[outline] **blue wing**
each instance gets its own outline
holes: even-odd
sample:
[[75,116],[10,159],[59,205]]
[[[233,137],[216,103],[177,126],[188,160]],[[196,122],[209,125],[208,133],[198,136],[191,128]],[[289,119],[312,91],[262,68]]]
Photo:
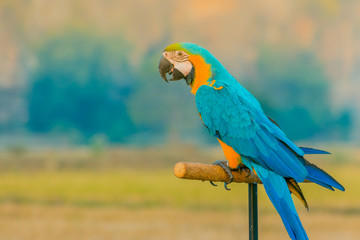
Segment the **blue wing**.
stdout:
[[230,146],[238,153],[249,158],[253,162],[284,177],[290,177],[299,182],[303,182],[308,174],[308,172],[303,163],[299,158],[304,155],[304,152],[289,140],[281,130],[281,129],[270,121],[263,112],[260,105],[254,97],[238,84],[230,87],[225,85],[221,90],[217,90],[211,87],[204,85],[199,88],[196,94],[196,103],[199,112],[205,125],[211,134],[217,137]]
[[211,87],[205,85],[200,87],[196,94],[196,104],[203,121],[210,133],[220,139],[242,156],[246,156],[255,163],[284,177],[289,177],[293,178],[298,182],[302,182],[305,178],[331,190],[334,188],[344,191],[344,187],[328,174],[317,166],[310,163],[303,158],[303,154],[328,154],[328,152],[310,148],[298,147],[289,140],[275,122],[266,116],[257,100],[244,88],[235,81],[231,86],[224,84],[222,90],[217,90]]

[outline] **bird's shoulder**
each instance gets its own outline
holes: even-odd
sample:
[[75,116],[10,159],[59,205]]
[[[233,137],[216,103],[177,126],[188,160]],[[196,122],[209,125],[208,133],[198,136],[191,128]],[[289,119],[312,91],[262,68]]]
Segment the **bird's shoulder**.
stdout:
[[263,114],[263,111],[259,102],[254,96],[235,80],[235,82],[220,82],[216,87],[212,86],[206,85],[201,86],[198,90],[195,97],[197,106],[199,111],[208,110],[219,112],[230,112],[232,111],[242,115],[250,115]]

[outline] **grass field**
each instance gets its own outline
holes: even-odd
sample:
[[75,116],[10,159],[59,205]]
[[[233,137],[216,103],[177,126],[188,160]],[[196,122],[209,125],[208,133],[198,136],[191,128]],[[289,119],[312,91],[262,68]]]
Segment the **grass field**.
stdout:
[[[231,184],[232,191],[226,191],[221,187],[212,187],[208,182],[180,180],[173,176],[172,167],[176,161],[210,162],[223,157],[219,149],[205,149],[197,150],[188,146],[181,148],[150,148],[142,150],[136,149],[113,149],[98,151],[87,149],[60,151],[7,151],[0,153],[0,239],[190,239],[247,239],[247,186],[243,184]],[[310,212],[306,211],[296,199],[295,202],[302,221],[311,239],[357,239],[360,234],[360,163],[357,150],[343,149],[334,149],[335,154],[331,156],[318,156],[311,159],[329,172],[347,188],[345,192],[337,191],[333,192],[311,184],[301,184],[310,207]],[[260,239],[289,239],[279,217],[273,208],[262,187],[259,186],[259,222]]]

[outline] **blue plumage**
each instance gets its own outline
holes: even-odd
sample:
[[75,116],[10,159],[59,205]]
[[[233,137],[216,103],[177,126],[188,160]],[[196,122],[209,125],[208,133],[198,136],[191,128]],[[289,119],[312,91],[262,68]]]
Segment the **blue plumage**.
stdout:
[[305,166],[308,172],[308,176],[305,178],[310,181],[311,181],[331,190],[335,190],[332,188],[336,188],[344,192],[345,188],[332,177],[324,171],[316,166],[317,165],[312,164],[305,160],[304,159],[305,165]]
[[312,148],[305,147],[301,147],[299,148],[303,150],[305,154],[332,154],[326,151]]
[[[196,96],[196,104],[203,121],[212,135],[220,135],[222,141],[233,148],[237,152],[241,155],[249,157],[256,163],[270,170],[272,170],[284,177],[291,177],[300,182],[304,181],[308,173],[296,154],[293,154],[283,142],[288,142],[292,149],[300,154],[303,154],[302,150],[297,147],[288,140],[283,132],[267,118],[260,107],[252,104],[256,99],[248,94],[247,98],[243,99],[241,93],[247,91],[243,88],[237,87],[241,85],[235,81],[231,87],[225,85],[222,90],[218,90],[206,85],[201,86],[198,90]],[[220,101],[223,105],[218,104]]]

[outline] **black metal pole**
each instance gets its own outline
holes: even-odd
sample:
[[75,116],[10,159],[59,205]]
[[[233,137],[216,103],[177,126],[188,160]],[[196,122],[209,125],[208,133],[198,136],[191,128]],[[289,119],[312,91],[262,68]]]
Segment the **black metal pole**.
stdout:
[[258,240],[258,213],[257,194],[257,184],[255,183],[249,183],[248,185],[249,205],[249,240]]

